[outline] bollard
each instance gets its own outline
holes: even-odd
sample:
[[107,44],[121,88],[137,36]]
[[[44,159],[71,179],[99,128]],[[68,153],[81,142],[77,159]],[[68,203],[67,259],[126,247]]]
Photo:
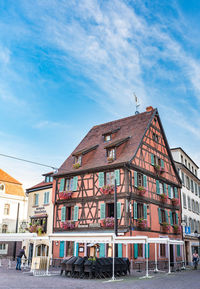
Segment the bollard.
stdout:
[[8,267],[10,270],[11,266],[11,260],[9,259]]

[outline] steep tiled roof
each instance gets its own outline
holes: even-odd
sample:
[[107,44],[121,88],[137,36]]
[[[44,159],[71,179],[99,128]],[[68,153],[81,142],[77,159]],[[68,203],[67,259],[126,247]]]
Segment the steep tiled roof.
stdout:
[[[129,162],[133,157],[148,126],[153,116],[156,112],[155,108],[154,110],[147,112],[142,113],[125,118],[110,122],[95,126],[91,129],[72,153],[67,159],[61,166],[58,171],[58,175],[71,173],[75,173],[84,170],[124,163]],[[129,138],[126,142],[123,143],[123,147],[120,152],[116,159],[111,163],[113,164],[108,164],[105,153],[105,146],[110,144],[109,142],[105,143],[103,135],[108,132],[112,132],[115,131],[114,137],[111,142],[117,140]],[[80,151],[87,147],[93,146],[97,144],[99,145],[96,149],[90,152],[90,157],[88,157],[86,162],[82,162],[81,167],[77,169],[73,168],[73,163],[74,159],[73,156],[76,151]]]
[[1,168],[0,171],[0,184],[1,182],[5,184],[5,193],[8,194],[12,195],[25,197],[25,194],[21,183],[12,177],[4,171]]
[[12,177],[4,171],[1,169],[0,170],[0,181],[12,183],[19,184],[21,185],[21,183]]

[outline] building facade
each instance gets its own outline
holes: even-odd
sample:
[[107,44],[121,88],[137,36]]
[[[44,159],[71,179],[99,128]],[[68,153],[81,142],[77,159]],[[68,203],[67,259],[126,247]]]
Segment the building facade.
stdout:
[[[117,192],[117,204],[118,234],[125,236],[168,237],[172,239],[182,240],[180,225],[180,195],[181,181],[177,172],[157,110],[149,106],[146,112],[93,127],[73,152],[63,164],[54,176],[54,232],[83,232],[87,233],[94,232],[113,232],[114,222],[114,185],[116,180]],[[112,244],[99,244],[95,247],[91,247],[86,244],[76,244],[76,251],[73,243],[60,241],[53,244],[53,250],[54,258],[72,256],[74,251],[81,256],[88,255],[94,255],[102,257],[112,256]],[[145,248],[143,244],[128,245],[128,258],[134,261],[145,260]],[[180,246],[170,245],[170,254],[171,262],[175,262],[181,258]],[[166,261],[169,253],[165,244],[160,244],[158,250],[159,261]],[[117,256],[125,256],[125,246],[118,243]],[[154,246],[150,245],[150,259],[154,259]]]
[[[43,175],[44,179],[42,182],[26,190],[28,197],[28,213],[27,217],[28,223],[27,230],[32,233],[36,233],[42,237],[48,236],[52,232],[53,220],[53,215],[52,192],[52,188],[53,180],[52,173],[48,173]],[[44,239],[37,240],[36,244],[36,248],[33,256],[48,256],[49,252],[49,241]],[[33,255],[33,240],[29,240],[26,245],[27,249],[27,256],[31,262]]]
[[[15,179],[8,174],[4,171],[0,169],[0,233],[9,233],[24,232],[25,230],[27,211],[27,198],[20,182]],[[17,244],[13,242],[9,242],[5,243],[0,242],[0,255],[7,256],[15,256],[16,252],[22,244]]]
[[200,181],[198,177],[198,171],[199,167],[197,165],[185,152],[181,147],[171,149],[172,153],[177,169],[182,180],[181,200],[182,208],[182,220],[185,224],[183,233],[185,244],[185,248],[186,260],[187,264],[192,264],[192,256],[193,252],[199,248],[199,243],[197,235],[200,234]]

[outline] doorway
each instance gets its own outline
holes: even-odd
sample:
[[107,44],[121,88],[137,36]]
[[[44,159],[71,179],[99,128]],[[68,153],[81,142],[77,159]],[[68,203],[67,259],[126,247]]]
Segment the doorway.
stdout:
[[173,267],[174,267],[174,247],[171,243],[170,245],[170,266]]
[[29,246],[29,250],[28,259],[28,263],[31,263],[32,262],[33,252],[33,243],[30,243]]

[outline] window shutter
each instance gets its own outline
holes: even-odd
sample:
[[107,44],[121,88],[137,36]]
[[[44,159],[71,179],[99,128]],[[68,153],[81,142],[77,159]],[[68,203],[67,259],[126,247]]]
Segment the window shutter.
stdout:
[[46,202],[48,205],[49,201],[49,192],[46,192],[47,196],[46,194]]
[[173,212],[169,211],[170,221],[171,226],[173,226],[173,218],[172,213]]
[[138,244],[134,244],[134,258],[137,259],[138,257]]
[[147,176],[145,175],[143,175],[143,185],[146,189],[147,185]]
[[100,206],[100,219],[105,219],[105,203],[102,203]]
[[46,196],[47,193],[45,191],[44,196],[44,204],[46,204],[47,203],[46,198],[47,194]]
[[76,177],[73,177],[73,191],[77,191],[78,181],[78,176],[74,176]]
[[168,213],[166,209],[165,212],[165,218],[167,223],[169,223],[168,217]]
[[171,187],[172,186],[168,185],[168,196],[171,200]]
[[134,186],[137,187],[138,186],[137,183],[137,173],[138,172],[134,171]]
[[160,194],[160,191],[159,182],[160,181],[156,180],[156,193],[159,194]]
[[144,218],[146,221],[147,219],[147,205],[145,204],[143,204]]
[[165,182],[164,185],[164,194],[167,195],[167,188]]
[[78,257],[79,253],[79,243],[74,242],[74,256],[77,257]]
[[178,214],[176,212],[176,223],[178,226]]
[[150,248],[150,244],[148,244],[148,255],[147,257],[146,250],[147,252],[146,248],[147,250],[147,244],[145,244],[145,258],[149,258]]
[[79,208],[80,207],[76,206],[74,208],[74,221],[78,221],[78,214]]
[[119,186],[120,184],[120,170],[118,169],[114,171],[115,175],[116,185]]
[[119,245],[118,243],[118,257],[121,258],[123,257],[122,246],[121,242]]
[[177,198],[178,198],[178,196],[177,187],[174,187],[174,195],[175,193],[174,197]]
[[59,257],[63,258],[64,256],[64,241],[60,241],[59,255]]
[[117,219],[121,219],[121,202],[117,202]]
[[138,203],[134,202],[134,219],[137,219],[137,204]]
[[100,258],[104,258],[105,256],[105,244],[103,243],[98,244],[100,245],[99,252],[99,256]]
[[180,245],[177,245],[177,257],[180,257],[181,256],[180,251]]
[[104,172],[99,172],[98,177],[99,175],[99,188],[102,188],[104,185]]
[[163,223],[162,222],[161,215],[161,210],[162,209],[158,208],[158,212],[159,224]]
[[35,205],[38,205],[39,203],[39,194],[36,194]]
[[164,160],[161,159],[161,167],[164,168]]
[[155,155],[151,154],[151,165],[154,165],[154,156]]
[[64,190],[64,184],[65,180],[63,177],[60,181],[60,183],[59,192],[63,192]]
[[66,208],[64,205],[61,209],[61,222],[65,222],[66,218]]

